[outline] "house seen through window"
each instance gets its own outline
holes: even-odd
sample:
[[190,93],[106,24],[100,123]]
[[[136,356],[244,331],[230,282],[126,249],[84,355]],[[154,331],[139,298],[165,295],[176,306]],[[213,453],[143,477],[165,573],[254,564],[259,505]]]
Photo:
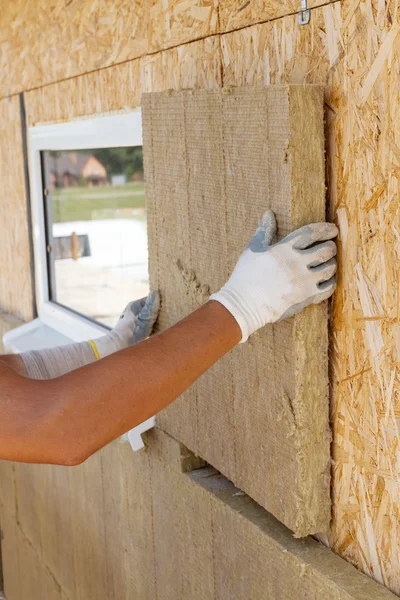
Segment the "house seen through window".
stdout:
[[47,249],[50,299],[103,324],[113,326],[127,303],[144,296],[149,292],[146,212],[143,173],[142,147],[123,147],[68,151],[42,151],[42,165],[44,180],[44,197],[47,235]]

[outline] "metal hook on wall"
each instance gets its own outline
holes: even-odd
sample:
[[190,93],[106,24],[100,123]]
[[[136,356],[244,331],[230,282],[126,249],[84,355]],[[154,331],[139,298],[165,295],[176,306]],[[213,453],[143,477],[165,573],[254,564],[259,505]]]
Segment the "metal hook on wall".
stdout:
[[304,25],[309,23],[310,19],[310,9],[307,8],[307,0],[301,0],[301,10],[298,14],[298,21],[300,25]]

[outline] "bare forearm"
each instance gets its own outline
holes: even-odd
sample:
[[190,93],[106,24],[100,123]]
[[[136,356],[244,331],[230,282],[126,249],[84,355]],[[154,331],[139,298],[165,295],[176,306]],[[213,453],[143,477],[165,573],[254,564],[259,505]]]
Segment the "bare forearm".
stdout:
[[[64,435],[71,435],[71,441],[77,451],[78,459],[92,453],[120,435],[158,412],[174,400],[202,374],[239,342],[241,336],[239,327],[231,315],[218,303],[210,302],[170,329],[139,344],[115,354],[97,363],[66,375],[54,381],[55,391],[62,413],[58,416]],[[58,427],[51,427],[50,432],[56,431]]]
[[[27,462],[60,462],[64,464],[77,464],[101,447],[158,412],[174,400],[202,374],[240,341],[241,333],[236,321],[224,307],[216,302],[209,302],[176,325],[164,332],[130,348],[125,349],[102,360],[47,382],[36,382],[23,378],[25,386],[35,385],[32,401],[24,404],[27,412],[24,421],[30,420],[32,426],[23,428],[23,435],[14,443],[6,445],[6,457],[0,440],[0,457]],[[18,404],[12,403],[13,410],[7,414],[8,429],[13,433],[13,411],[18,412],[15,416],[15,422],[21,425],[21,416]]]

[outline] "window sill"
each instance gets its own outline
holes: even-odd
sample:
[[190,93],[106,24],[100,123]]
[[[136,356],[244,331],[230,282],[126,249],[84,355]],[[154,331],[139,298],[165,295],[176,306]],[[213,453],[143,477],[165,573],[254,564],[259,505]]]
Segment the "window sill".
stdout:
[[40,319],[36,319],[31,322],[23,325],[6,333],[3,337],[3,343],[6,352],[13,353],[21,353],[32,350],[41,350],[75,342],[74,340],[64,335],[55,329],[45,324]]

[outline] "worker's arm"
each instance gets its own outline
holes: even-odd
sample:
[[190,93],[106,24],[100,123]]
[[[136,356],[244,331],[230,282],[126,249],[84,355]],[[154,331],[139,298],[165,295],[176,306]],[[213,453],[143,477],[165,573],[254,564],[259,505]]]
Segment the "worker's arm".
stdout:
[[121,315],[115,327],[106,334],[93,340],[50,348],[25,352],[20,355],[4,355],[0,359],[21,374],[33,379],[45,380],[52,379],[89,364],[116,352],[146,339],[151,333],[159,312],[160,300],[158,292],[151,292],[147,297],[129,303]]
[[7,364],[0,365],[0,458],[28,462],[76,464],[84,460],[99,448],[162,409],[176,398],[221,357],[239,342],[243,342],[258,328],[291,315],[310,304],[319,302],[331,295],[335,286],[334,278],[336,246],[331,240],[337,233],[335,226],[327,224],[310,225],[295,232],[277,244],[271,245],[275,232],[273,215],[267,213],[258,231],[241,256],[229,281],[208,303],[165,332],[95,363],[49,381],[34,381],[22,376]]
[[218,302],[209,302],[173,327],[139,344],[58,378],[46,381],[36,381],[23,377],[7,366],[0,366],[0,458],[25,462],[71,464],[80,463],[101,447],[158,412],[176,398],[221,357],[240,341],[241,331],[232,315]]

